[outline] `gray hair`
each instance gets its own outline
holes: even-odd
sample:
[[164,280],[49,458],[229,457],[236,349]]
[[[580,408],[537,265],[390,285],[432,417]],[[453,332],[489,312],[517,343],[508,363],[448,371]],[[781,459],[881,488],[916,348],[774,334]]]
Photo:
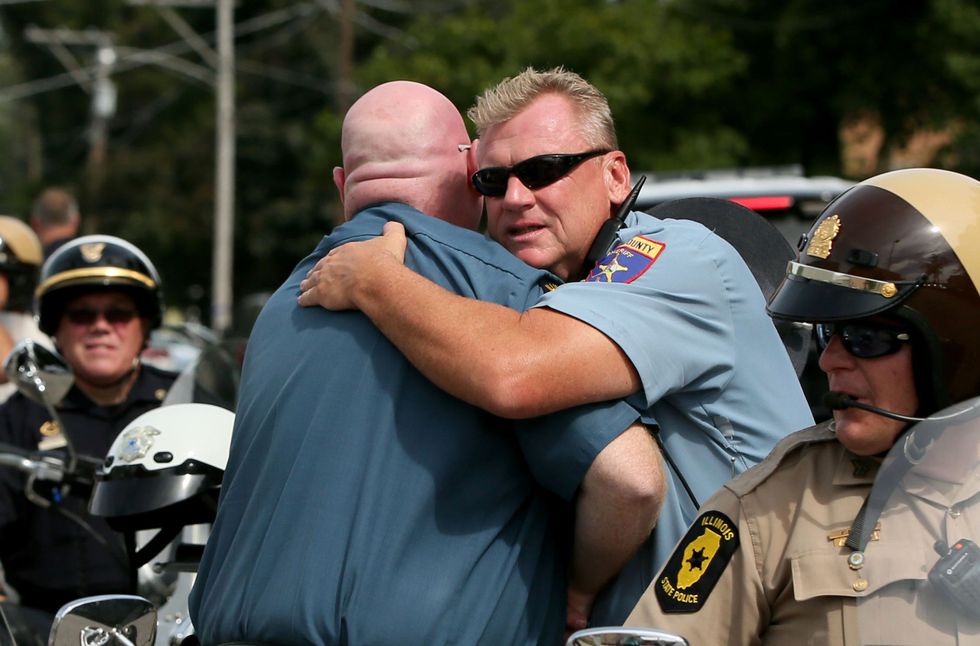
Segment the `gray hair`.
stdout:
[[612,115],[606,98],[601,91],[574,72],[558,67],[542,72],[529,67],[516,76],[506,78],[477,97],[475,105],[468,110],[467,115],[475,124],[480,138],[491,127],[511,119],[541,95],[551,93],[565,96],[574,104],[579,118],[580,132],[589,144],[596,148],[619,149]]

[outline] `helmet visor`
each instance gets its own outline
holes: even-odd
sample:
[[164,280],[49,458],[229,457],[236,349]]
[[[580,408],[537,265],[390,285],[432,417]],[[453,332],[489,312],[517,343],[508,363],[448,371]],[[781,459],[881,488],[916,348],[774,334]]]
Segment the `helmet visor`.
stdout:
[[861,318],[881,313],[896,307],[912,293],[919,284],[914,282],[887,282],[823,269],[790,261],[786,277],[774,293],[767,306],[768,313],[776,318],[805,322],[836,321]]

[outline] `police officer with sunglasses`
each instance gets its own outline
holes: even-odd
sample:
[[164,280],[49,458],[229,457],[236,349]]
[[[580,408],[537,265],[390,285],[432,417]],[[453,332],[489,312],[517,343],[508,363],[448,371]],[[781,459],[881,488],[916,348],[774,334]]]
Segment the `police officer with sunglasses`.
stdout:
[[[976,414],[948,413],[948,407],[980,396],[980,182],[960,174],[934,169],[909,169],[882,174],[862,182],[829,204],[801,243],[800,252],[768,306],[773,317],[814,324],[822,352],[818,363],[828,378],[832,420],[785,437],[764,462],[729,483],[703,506],[695,523],[628,619],[631,625],[654,626],[684,635],[692,643],[819,644],[964,644],[980,640],[980,612],[975,589],[961,592],[963,605],[930,575],[947,549],[952,557],[937,569],[951,572],[957,560],[949,547],[980,537],[980,449],[975,438]],[[909,424],[941,411],[937,418],[958,426],[930,436]],[[980,571],[964,576],[961,567],[956,577],[977,583]],[[962,564],[977,560],[976,553],[963,552]]]
[[[631,189],[630,172],[618,143],[611,113],[603,93],[576,74],[562,69],[543,71],[529,69],[484,92],[469,113],[480,133],[473,184],[485,197],[489,235],[526,264],[551,271],[567,282],[540,299],[532,310],[519,314],[449,294],[397,264],[405,246],[395,230],[378,241],[349,245],[321,261],[304,284],[300,303],[338,308],[359,307],[432,381],[452,394],[505,417],[529,417],[588,402],[627,398],[659,440],[667,484],[659,489],[664,501],[653,534],[613,581],[588,580],[569,596],[570,627],[582,627],[590,611],[593,625],[621,624],[695,515],[699,505],[729,478],[761,460],[775,444],[781,431],[814,423],[794,370],[765,308],[765,301],[753,276],[733,247],[693,220],[658,219],[645,213],[629,212],[610,243],[591,251],[598,234],[622,206]],[[610,545],[619,539],[615,526],[605,539]]]
[[[74,384],[56,408],[65,428],[60,430],[43,406],[16,392],[0,409],[0,441],[34,451],[49,447],[56,452],[60,433],[66,432],[81,462],[101,463],[117,434],[138,415],[158,407],[177,376],[141,363],[140,356],[151,330],[160,325],[162,312],[160,278],[152,262],[133,244],[112,236],[94,235],[78,238],[60,247],[43,265],[34,301],[34,312],[42,331],[49,334],[74,374]],[[87,514],[87,492],[76,486],[71,494],[43,509],[25,498],[23,475],[10,469],[0,469],[0,557],[9,587],[25,610],[19,614],[36,617],[40,635],[46,635],[44,624],[66,602],[86,595],[133,592],[122,536],[110,529],[104,520]]]

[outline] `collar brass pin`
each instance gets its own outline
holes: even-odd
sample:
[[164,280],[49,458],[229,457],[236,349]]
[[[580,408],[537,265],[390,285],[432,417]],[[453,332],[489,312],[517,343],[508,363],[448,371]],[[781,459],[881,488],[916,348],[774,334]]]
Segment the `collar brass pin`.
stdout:
[[[843,529],[827,534],[827,540],[832,542],[837,547],[843,547],[845,544],[849,535],[850,531],[849,529]],[[876,541],[880,540],[880,535],[881,525],[879,521],[876,525],[869,540]]]
[[39,429],[40,434],[45,437],[52,437],[61,434],[61,430],[57,422],[51,420],[47,420],[41,425]]

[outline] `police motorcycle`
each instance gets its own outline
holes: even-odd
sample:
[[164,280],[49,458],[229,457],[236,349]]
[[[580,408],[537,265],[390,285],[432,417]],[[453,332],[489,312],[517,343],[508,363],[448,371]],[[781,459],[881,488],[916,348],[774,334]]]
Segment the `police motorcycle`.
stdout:
[[[223,407],[184,400],[194,392],[193,365],[179,377],[186,385],[160,407],[135,418],[114,441],[106,458],[100,464],[76,454],[66,434],[51,443],[62,451],[27,452],[18,447],[0,445],[0,466],[12,467],[27,474],[25,497],[43,507],[57,506],[66,495],[90,495],[89,508],[91,515],[105,517],[110,527],[125,536],[126,554],[119,555],[130,565],[136,588],[144,596],[112,595],[82,599],[64,606],[56,616],[49,639],[56,644],[56,632],[69,630],[72,644],[138,643],[179,644],[193,631],[187,615],[187,599],[209,526],[213,519],[230,440],[234,414]],[[23,394],[44,405],[61,427],[55,406],[72,386],[73,374],[58,354],[26,339],[15,347],[4,366],[9,379]],[[43,643],[15,622],[13,626],[1,616],[0,636],[9,631],[14,643]],[[153,636],[146,641],[148,614],[152,614]],[[75,516],[73,520],[93,532],[82,517]]]

